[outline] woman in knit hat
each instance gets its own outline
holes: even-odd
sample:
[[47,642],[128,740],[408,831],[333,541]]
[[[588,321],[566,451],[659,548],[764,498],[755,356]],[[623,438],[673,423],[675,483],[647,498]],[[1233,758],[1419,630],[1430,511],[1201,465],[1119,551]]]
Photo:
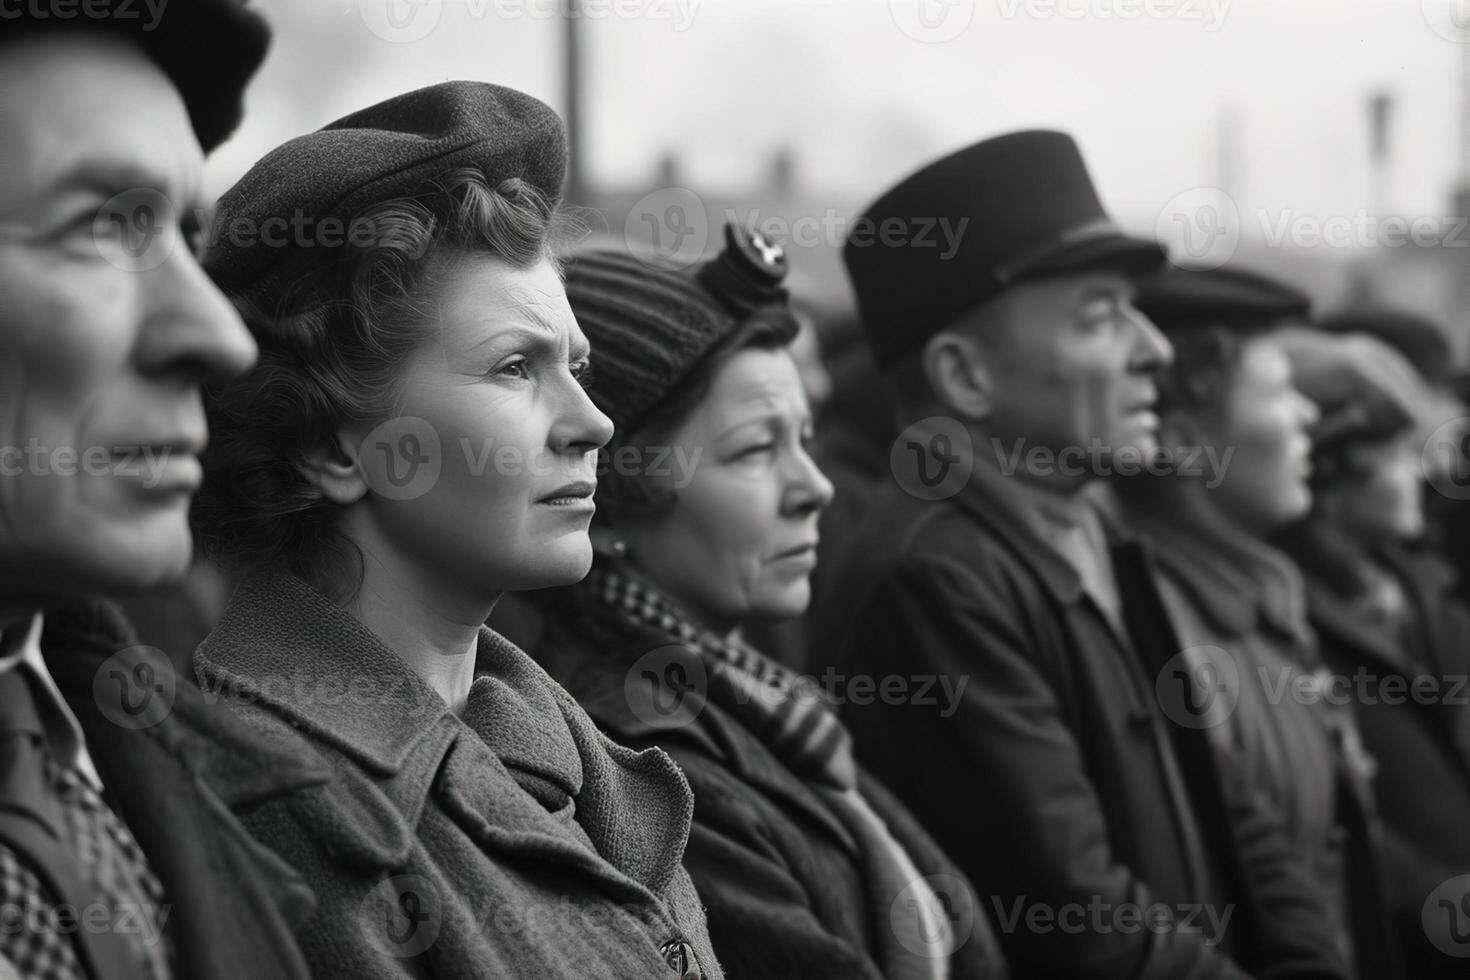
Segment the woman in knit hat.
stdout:
[[534,656],[575,695],[602,729],[626,745],[663,747],[680,764],[695,793],[694,827],[684,860],[705,903],[717,954],[731,977],[876,978],[996,977],[1005,974],[979,903],[967,883],[901,805],[855,765],[848,735],[814,677],[800,677],[741,641],[742,624],[799,615],[807,607],[819,517],[833,490],[807,453],[812,421],[800,376],[788,349],[797,329],[781,284],[787,262],[779,247],[732,224],[722,254],[688,274],[651,267],[626,254],[598,250],[573,259],[566,282],[573,309],[593,345],[594,400],[614,421],[617,431],[603,458],[592,573],[580,585],[534,597],[544,616]]
[[317,898],[300,936],[315,976],[352,978],[720,977],[697,896],[681,864],[693,810],[689,787],[661,751],[636,752],[608,743],[577,704],[519,649],[481,625],[502,591],[573,583],[588,571],[596,450],[611,437],[611,424],[584,393],[588,343],[573,318],[548,244],[566,159],[562,122],[536,99],[492,85],[456,81],[392,98],[274,150],[225,195],[208,268],[239,306],[261,349],[259,368],[218,393],[197,533],[241,578],[218,629],[200,646],[194,664],[220,711],[237,711],[306,773],[301,789],[269,796],[241,769],[230,796],[251,831],[305,877]]

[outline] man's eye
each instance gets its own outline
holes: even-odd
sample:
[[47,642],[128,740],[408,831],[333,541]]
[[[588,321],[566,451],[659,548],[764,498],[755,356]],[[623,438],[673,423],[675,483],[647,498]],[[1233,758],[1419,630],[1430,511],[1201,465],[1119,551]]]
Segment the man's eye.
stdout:
[[196,217],[191,216],[182,221],[180,229],[186,246],[197,260],[202,258],[208,244],[206,238],[204,227]]
[[768,442],[753,446],[747,447],[737,454],[737,458],[751,457],[757,455],[769,452],[774,451],[776,445],[772,442]]
[[583,389],[591,389],[593,382],[593,369],[590,360],[577,361],[571,365],[571,375]]

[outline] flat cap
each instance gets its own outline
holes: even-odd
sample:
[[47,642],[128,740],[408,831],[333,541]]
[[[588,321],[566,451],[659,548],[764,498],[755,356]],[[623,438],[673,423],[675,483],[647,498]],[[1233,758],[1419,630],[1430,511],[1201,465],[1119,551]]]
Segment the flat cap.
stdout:
[[1291,361],[1293,385],[1316,404],[1321,415],[1313,430],[1314,452],[1324,452],[1348,443],[1383,440],[1411,429],[1426,434],[1442,421],[1437,404],[1427,395],[1422,377],[1400,353],[1379,339],[1365,334],[1333,334],[1310,328],[1291,328],[1272,336]]
[[1457,364],[1446,333],[1431,321],[1407,311],[1381,308],[1358,308],[1338,312],[1322,318],[1317,324],[1318,328],[1329,333],[1358,333],[1376,337],[1394,348],[1411,362],[1424,377],[1433,383],[1448,386],[1456,382]]
[[1133,305],[1165,331],[1194,327],[1218,325],[1241,330],[1251,330],[1273,326],[1286,321],[1302,321],[1310,315],[1311,303],[1307,295],[1277,280],[1238,268],[1193,269],[1169,266],[1163,270],[1139,281]]
[[30,36],[87,32],[119,37],[138,44],[172,81],[185,102],[194,131],[206,154],[225,141],[242,120],[244,88],[265,58],[271,34],[266,22],[242,0],[177,0],[156,6],[133,0],[88,0],[81,9],[64,12],[55,4],[19,2],[0,19],[4,31],[0,43],[10,44]]
[[560,118],[547,105],[519,91],[483,82],[453,81],[410,92],[348,115],[311,134],[296,138],[270,152],[221,198],[205,267],[227,293],[268,308],[297,282],[342,259],[351,245],[370,244],[373,231],[360,220],[363,213],[388,200],[428,197],[439,191],[446,174],[465,167],[480,172],[492,188],[513,177],[529,182],[552,205],[559,201],[567,160],[566,134]]
[[1118,269],[1131,276],[1152,271],[1164,263],[1165,253],[1156,241],[1126,236],[1104,212],[1075,141],[1063,132],[1022,131],[979,142],[923,167],[880,197],[855,223],[845,243],[843,257],[854,288],[867,337],[880,368],[920,347],[937,332],[1017,282],[1045,276],[1095,269]]

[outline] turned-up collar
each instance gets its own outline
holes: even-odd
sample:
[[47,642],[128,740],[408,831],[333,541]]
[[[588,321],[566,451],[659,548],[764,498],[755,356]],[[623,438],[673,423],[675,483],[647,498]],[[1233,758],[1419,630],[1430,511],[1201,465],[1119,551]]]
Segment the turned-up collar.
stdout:
[[1189,490],[1181,486],[1180,491],[1150,494],[1146,504],[1132,501],[1125,508],[1126,517],[1148,542],[1159,567],[1189,593],[1200,610],[1216,627],[1233,636],[1244,636],[1264,625],[1303,644],[1311,642],[1305,582],[1286,554],[1229,526],[1208,504],[1189,496]]
[[515,647],[487,628],[480,628],[477,668],[463,722],[416,672],[355,617],[301,580],[288,575],[261,575],[246,580],[236,591],[217,628],[201,646],[195,658],[206,688],[224,686],[236,695],[268,707],[380,777],[394,777],[426,739],[439,739],[444,750],[468,724],[477,731],[488,725],[514,728],[516,736],[494,746],[503,761],[562,785],[573,796],[581,788],[581,760],[549,685],[535,683],[539,670]]

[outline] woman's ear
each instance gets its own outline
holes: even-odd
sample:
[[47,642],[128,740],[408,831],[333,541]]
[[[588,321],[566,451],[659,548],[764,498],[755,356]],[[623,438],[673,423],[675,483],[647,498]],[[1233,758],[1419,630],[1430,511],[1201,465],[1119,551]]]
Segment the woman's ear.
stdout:
[[350,504],[362,498],[369,488],[361,469],[357,443],[345,432],[337,432],[331,438],[306,454],[297,467],[304,478],[319,489],[325,498],[337,504]]
[[995,398],[992,370],[981,344],[959,332],[942,330],[927,341],[921,355],[924,374],[931,390],[938,403],[962,419],[975,420],[986,418],[993,411]]

